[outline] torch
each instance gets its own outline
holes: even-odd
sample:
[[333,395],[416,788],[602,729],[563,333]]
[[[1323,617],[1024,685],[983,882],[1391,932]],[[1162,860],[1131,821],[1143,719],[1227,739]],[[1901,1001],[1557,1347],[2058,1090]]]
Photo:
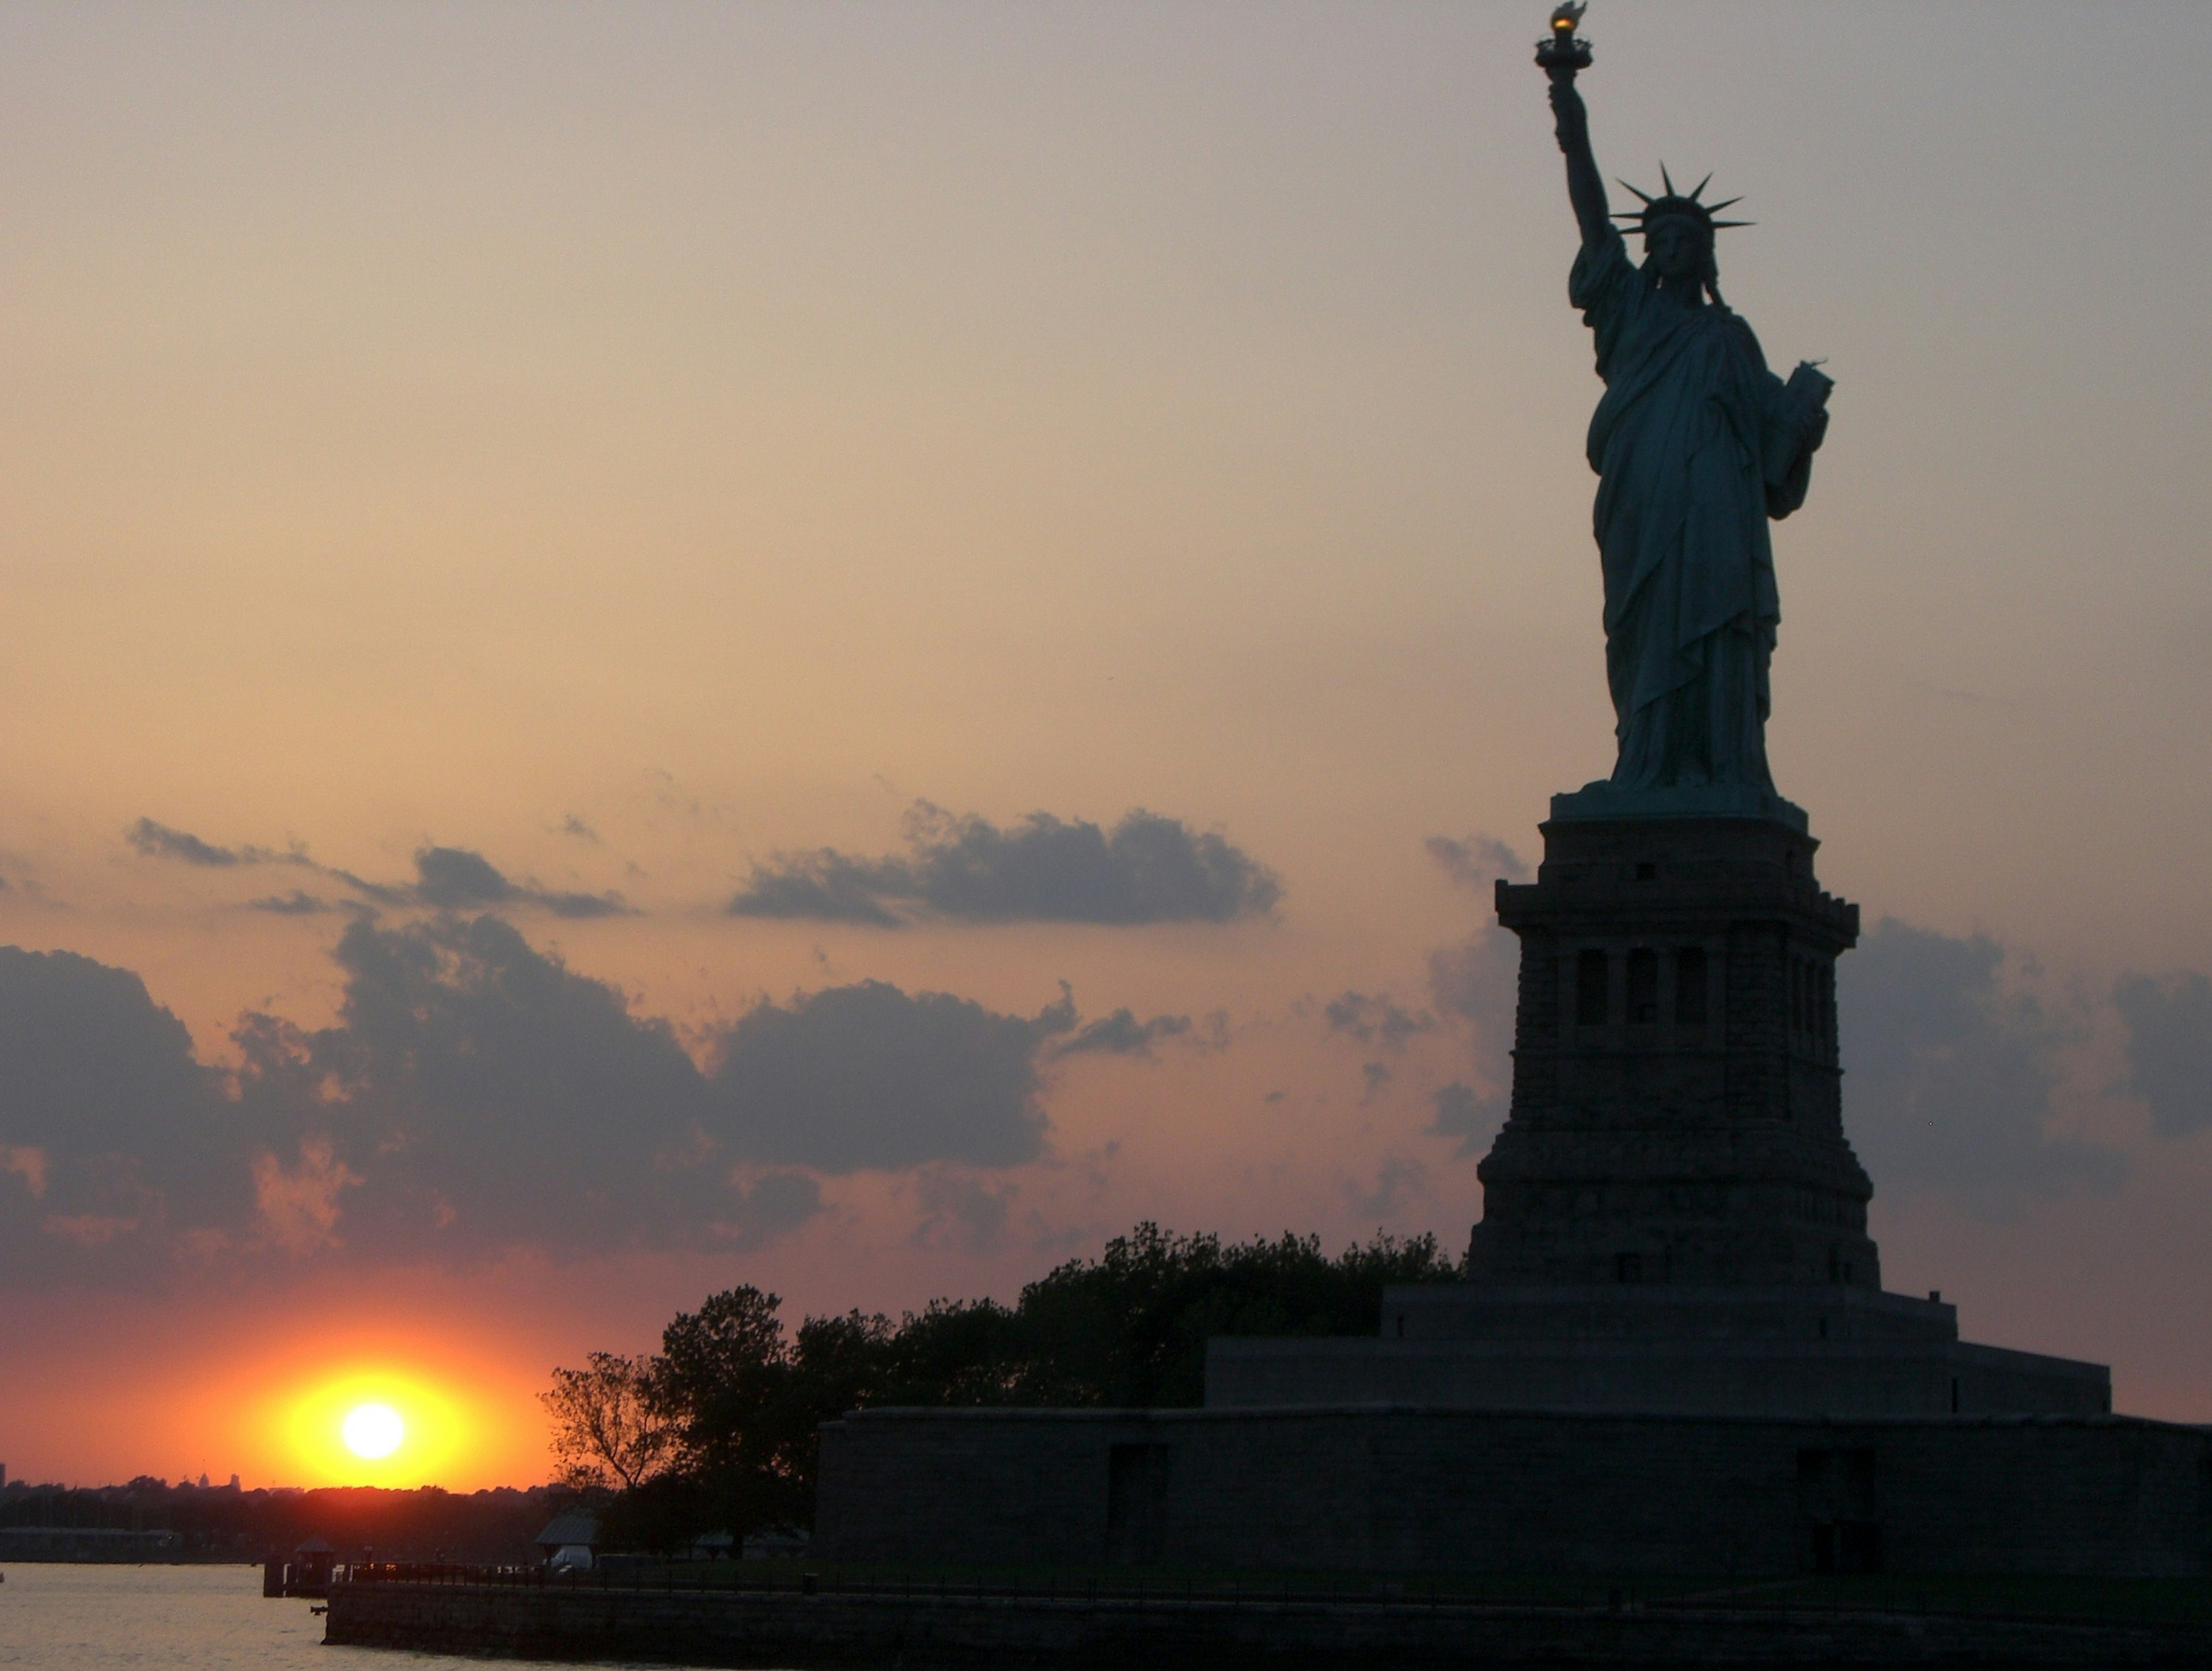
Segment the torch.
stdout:
[[1571,79],[1577,71],[1589,68],[1593,58],[1589,44],[1577,34],[1575,30],[1587,6],[1574,0],[1563,0],[1551,14],[1549,35],[1536,45],[1535,62],[1553,76]]

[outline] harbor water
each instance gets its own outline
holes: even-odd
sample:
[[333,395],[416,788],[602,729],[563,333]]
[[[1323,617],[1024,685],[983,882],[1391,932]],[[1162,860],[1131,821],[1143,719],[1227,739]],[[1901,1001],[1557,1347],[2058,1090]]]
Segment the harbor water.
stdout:
[[9,1564],[0,1583],[0,1668],[57,1671],[290,1671],[296,1668],[328,1671],[445,1668],[483,1671],[484,1661],[363,1649],[325,1648],[323,1618],[304,1600],[264,1601],[259,1566]]

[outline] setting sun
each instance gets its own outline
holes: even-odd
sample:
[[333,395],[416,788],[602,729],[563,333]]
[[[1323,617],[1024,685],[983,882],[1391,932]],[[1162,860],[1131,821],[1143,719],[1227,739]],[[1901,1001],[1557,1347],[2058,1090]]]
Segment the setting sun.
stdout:
[[303,1483],[407,1486],[442,1482],[467,1461],[482,1424],[471,1415],[474,1401],[461,1385],[417,1370],[381,1366],[325,1372],[288,1388],[272,1389],[270,1408],[292,1459],[283,1473]]
[[402,1418],[386,1404],[368,1404],[356,1407],[345,1418],[341,1430],[344,1444],[356,1456],[369,1460],[380,1460],[392,1455],[405,1437],[405,1424]]

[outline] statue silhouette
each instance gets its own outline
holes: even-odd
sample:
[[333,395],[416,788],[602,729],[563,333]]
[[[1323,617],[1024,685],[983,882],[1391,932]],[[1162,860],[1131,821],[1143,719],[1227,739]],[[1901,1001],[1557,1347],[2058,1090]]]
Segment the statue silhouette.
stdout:
[[[1715,257],[1716,230],[1744,223],[1718,221],[1699,187],[1680,193],[1662,167],[1662,190],[1619,216],[1610,212],[1575,76],[1588,51],[1563,31],[1575,55],[1548,41],[1541,52],[1582,243],[1571,271],[1569,296],[1595,333],[1597,371],[1607,385],[1589,431],[1587,457],[1601,478],[1594,521],[1603,567],[1608,680],[1618,723],[1613,788],[1628,790],[1729,785],[1774,792],[1763,736],[1770,706],[1769,664],[1780,616],[1767,519],[1784,517],[1804,502],[1813,454],[1825,436],[1829,379],[1807,362],[1786,383],[1769,370],[1752,328],[1721,301]],[[1646,253],[1641,266],[1632,261],[1616,218],[1636,222]]]

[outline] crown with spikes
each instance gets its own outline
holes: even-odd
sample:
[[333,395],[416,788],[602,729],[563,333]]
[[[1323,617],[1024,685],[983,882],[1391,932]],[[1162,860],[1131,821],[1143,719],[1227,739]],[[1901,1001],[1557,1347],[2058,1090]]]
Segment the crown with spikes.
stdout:
[[1715,213],[1742,200],[1738,197],[1708,204],[1701,201],[1701,194],[1712,176],[1709,175],[1687,194],[1678,192],[1662,161],[1661,167],[1664,194],[1656,197],[1624,180],[1619,182],[1639,199],[1642,206],[1633,210],[1614,211],[1615,218],[1636,222],[1647,235],[1656,220],[1676,216],[1694,221],[1708,232],[1755,224],[1746,221],[1716,220]]

